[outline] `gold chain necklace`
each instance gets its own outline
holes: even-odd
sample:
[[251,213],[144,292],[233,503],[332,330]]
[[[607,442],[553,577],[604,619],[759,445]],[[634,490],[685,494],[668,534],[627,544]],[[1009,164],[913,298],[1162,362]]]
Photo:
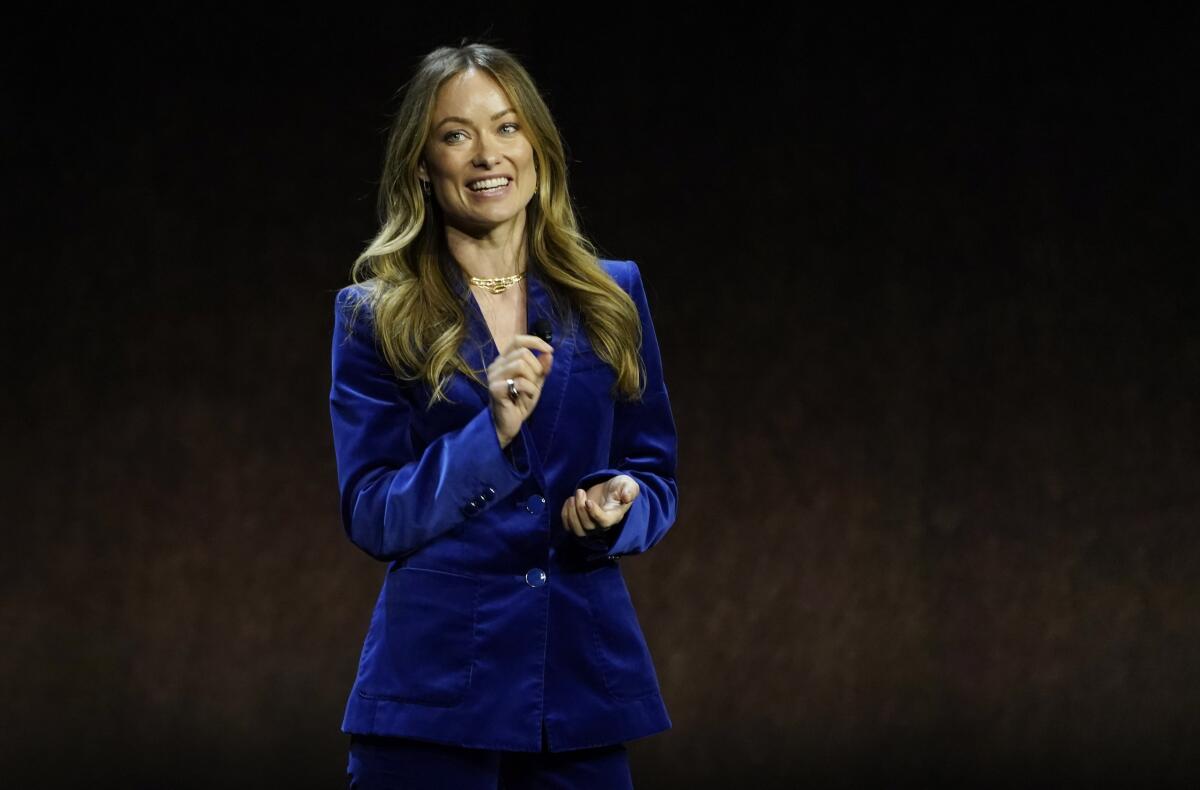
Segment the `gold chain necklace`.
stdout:
[[504,277],[486,278],[480,278],[473,276],[469,277],[471,283],[485,288],[493,294],[498,294],[506,290],[514,285],[524,277],[524,272]]

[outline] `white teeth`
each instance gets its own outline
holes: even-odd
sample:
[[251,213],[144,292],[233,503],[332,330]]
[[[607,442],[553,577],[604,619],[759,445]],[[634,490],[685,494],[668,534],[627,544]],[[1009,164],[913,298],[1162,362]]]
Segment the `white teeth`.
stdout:
[[479,191],[504,186],[509,183],[509,179],[505,177],[497,177],[474,182],[468,186],[474,191]]

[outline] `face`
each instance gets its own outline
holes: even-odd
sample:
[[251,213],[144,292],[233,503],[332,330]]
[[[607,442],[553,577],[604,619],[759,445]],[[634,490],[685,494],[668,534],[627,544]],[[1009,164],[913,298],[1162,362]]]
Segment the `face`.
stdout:
[[428,181],[448,224],[471,234],[486,233],[503,226],[524,228],[525,208],[534,193],[537,177],[532,148],[510,99],[491,75],[476,69],[470,69],[447,80],[439,90],[433,114],[433,127],[418,168],[418,177]]

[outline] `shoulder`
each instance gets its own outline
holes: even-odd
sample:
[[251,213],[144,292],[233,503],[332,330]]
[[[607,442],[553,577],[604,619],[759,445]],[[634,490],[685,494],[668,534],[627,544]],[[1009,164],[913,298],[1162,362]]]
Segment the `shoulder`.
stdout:
[[602,258],[597,260],[601,266],[626,293],[632,293],[635,285],[640,281],[640,272],[636,263],[632,260],[619,260]]
[[371,329],[372,321],[371,297],[372,293],[371,286],[363,283],[353,283],[341,288],[336,292],[334,299],[335,316],[342,330],[352,333],[356,330]]
[[361,283],[352,283],[341,288],[336,292],[335,303],[340,307],[352,307],[356,304],[366,302],[370,294],[370,289],[368,285]]
[[335,304],[340,311],[348,311],[353,310],[359,306],[369,306],[374,296],[377,284],[370,282],[348,284],[337,291],[335,297]]

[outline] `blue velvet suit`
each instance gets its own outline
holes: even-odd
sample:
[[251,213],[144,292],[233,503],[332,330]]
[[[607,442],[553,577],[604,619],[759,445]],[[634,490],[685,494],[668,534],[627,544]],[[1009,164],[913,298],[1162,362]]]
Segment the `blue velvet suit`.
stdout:
[[[501,448],[494,429],[485,382],[455,373],[448,393],[452,401],[427,409],[428,386],[398,381],[377,351],[368,307],[364,305],[352,326],[349,306],[359,286],[347,286],[336,295],[330,402],[343,525],[351,541],[371,556],[389,563],[367,632],[342,726],[342,732],[402,736],[474,748],[525,751],[560,751],[618,743],[671,728],[650,655],[620,569],[620,557],[645,552],[663,538],[677,516],[676,434],[655,333],[639,269],[633,261],[600,261],[605,270],[632,297],[641,318],[647,387],[640,402],[614,401],[609,391],[616,374],[595,354],[575,313],[560,321],[537,275],[527,277],[527,327],[542,317],[553,323],[554,362],[535,409],[507,450]],[[638,481],[641,493],[605,538],[580,539],[562,528],[560,510],[568,495],[620,473]],[[499,354],[473,294],[455,277],[470,329],[460,352],[472,367],[483,368]]]

